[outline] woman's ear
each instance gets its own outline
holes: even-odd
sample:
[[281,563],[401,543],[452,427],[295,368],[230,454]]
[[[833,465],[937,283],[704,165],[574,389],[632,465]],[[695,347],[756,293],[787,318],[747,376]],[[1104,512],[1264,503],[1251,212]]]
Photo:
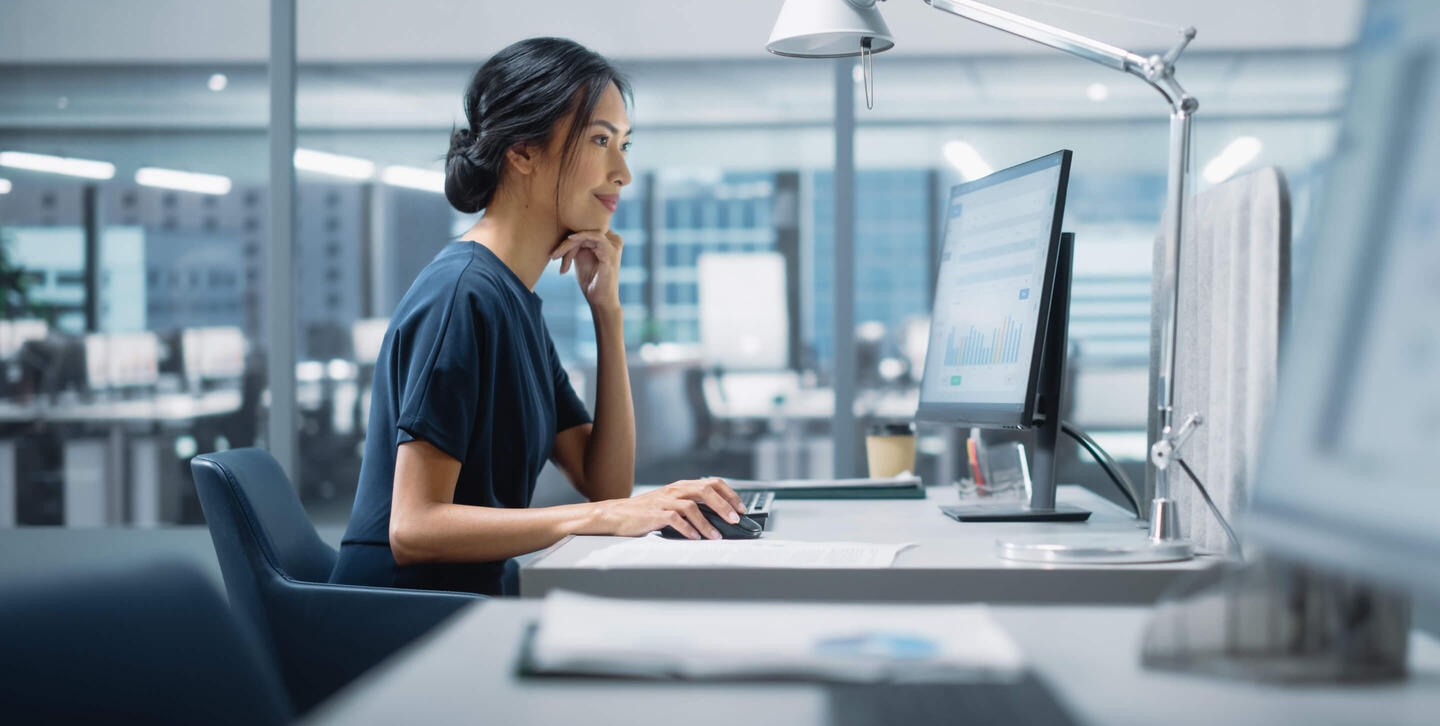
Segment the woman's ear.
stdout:
[[528,175],[534,172],[538,163],[538,148],[522,142],[517,142],[507,151],[506,156],[508,162],[519,174]]

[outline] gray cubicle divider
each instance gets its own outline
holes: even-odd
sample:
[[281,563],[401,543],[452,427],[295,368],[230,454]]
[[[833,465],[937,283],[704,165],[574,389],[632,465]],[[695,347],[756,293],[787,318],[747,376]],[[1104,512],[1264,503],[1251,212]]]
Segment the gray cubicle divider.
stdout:
[[[1286,180],[1278,168],[1268,167],[1218,185],[1194,198],[1181,254],[1180,297],[1177,322],[1174,420],[1179,427],[1192,413],[1200,412],[1205,420],[1180,453],[1206,486],[1221,511],[1230,521],[1249,501],[1248,483],[1258,454],[1261,426],[1276,389],[1280,337],[1290,294],[1291,210]],[[1188,477],[1178,470],[1171,480],[1172,498],[1177,502],[1182,534],[1204,550],[1223,552],[1229,549],[1227,538]],[[1155,402],[1158,371],[1158,305],[1163,256],[1157,241],[1152,299],[1150,402]],[[1149,417],[1149,443],[1157,440],[1158,416],[1152,407]],[[1147,469],[1147,504],[1154,487],[1153,470]]]

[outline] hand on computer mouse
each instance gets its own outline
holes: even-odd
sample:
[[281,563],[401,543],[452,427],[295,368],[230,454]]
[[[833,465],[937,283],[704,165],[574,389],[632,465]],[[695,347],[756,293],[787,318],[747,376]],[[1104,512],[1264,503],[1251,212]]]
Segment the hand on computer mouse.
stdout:
[[[760,537],[763,528],[760,524],[745,516],[740,516],[735,524],[728,522],[707,505],[701,503],[699,507],[702,514],[720,533],[723,539],[752,539]],[[673,539],[685,539],[684,535],[672,527],[667,526],[660,530],[662,537]]]
[[678,481],[650,492],[627,498],[601,501],[593,504],[593,512],[576,534],[596,534],[630,536],[640,536],[668,526],[675,528],[683,537],[719,539],[723,536],[711,520],[701,513],[701,505],[708,505],[720,520],[736,524],[745,510],[740,498],[721,478],[711,478]]

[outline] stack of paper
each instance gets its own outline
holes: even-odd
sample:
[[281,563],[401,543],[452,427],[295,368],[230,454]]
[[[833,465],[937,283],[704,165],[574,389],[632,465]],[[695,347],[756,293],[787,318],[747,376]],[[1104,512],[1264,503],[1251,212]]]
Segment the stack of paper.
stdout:
[[898,553],[913,544],[878,544],[851,542],[808,542],[764,539],[754,540],[667,540],[656,535],[634,539],[589,553],[577,563],[578,567],[610,568],[615,567],[656,567],[663,568],[686,567],[736,567],[877,569],[890,567]]
[[538,672],[654,677],[717,678],[787,678],[860,682],[1015,682],[1023,675],[1024,660],[1016,644],[994,623],[984,605],[892,605],[724,603],[611,599],[554,591],[546,598],[540,624],[529,655],[531,669]]

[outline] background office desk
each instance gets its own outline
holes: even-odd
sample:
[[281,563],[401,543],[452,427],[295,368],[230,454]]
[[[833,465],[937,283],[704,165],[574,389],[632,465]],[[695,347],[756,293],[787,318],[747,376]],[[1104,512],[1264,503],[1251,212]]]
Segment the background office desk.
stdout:
[[[744,722],[801,726],[828,722],[825,688],[816,684],[647,682],[606,679],[521,678],[514,670],[522,633],[539,614],[539,601],[494,600],[468,608],[399,655],[357,680],[315,711],[307,722],[316,726],[407,723],[583,724],[592,725],[679,722],[695,726]],[[1030,663],[1079,723],[1175,726],[1225,724],[1337,723],[1433,724],[1440,707],[1440,642],[1421,634],[1412,635],[1410,680],[1399,684],[1376,686],[1277,687],[1143,670],[1139,665],[1140,642],[1150,609],[1137,607],[996,606],[992,612],[1026,653]]]
[[[200,394],[168,393],[132,397],[109,397],[53,403],[40,396],[29,402],[0,401],[0,425],[40,423],[89,426],[105,431],[103,436],[65,436],[63,440],[64,483],[62,524],[72,527],[95,527],[120,524],[149,527],[176,520],[177,495],[174,491],[161,492],[158,468],[160,440],[152,429],[157,426],[181,428],[198,419],[235,413],[242,408],[243,396],[239,389],[221,389]],[[14,439],[0,439],[0,527],[16,525],[17,455]]]
[[1146,535],[1132,515],[1079,486],[1060,486],[1058,500],[1094,511],[1088,523],[960,523],[943,516],[937,505],[957,502],[953,487],[931,487],[925,500],[776,500],[766,538],[814,541],[916,542],[887,569],[621,568],[599,569],[577,565],[589,553],[625,540],[617,537],[571,536],[527,562],[521,568],[521,596],[538,597],[557,588],[608,596],[863,601],[1126,603],[1150,604],[1182,573],[1212,565],[1215,559],[1203,557],[1187,562],[1140,565],[1048,565],[1005,561],[996,555],[995,539],[1003,537],[1115,532],[1141,538]]

